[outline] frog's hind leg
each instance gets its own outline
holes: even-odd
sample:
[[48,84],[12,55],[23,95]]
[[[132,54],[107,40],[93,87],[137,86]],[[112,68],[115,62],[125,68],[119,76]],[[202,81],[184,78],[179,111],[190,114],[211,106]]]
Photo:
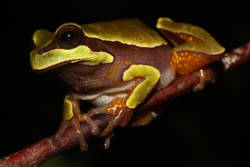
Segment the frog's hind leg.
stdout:
[[[169,18],[159,18],[157,23],[157,27],[162,33],[165,37],[173,43],[175,47],[173,49],[171,56],[170,65],[175,69],[178,74],[183,75],[191,73],[201,69],[212,62],[220,60],[225,49],[205,30],[197,26],[189,24],[175,22]],[[208,79],[209,78],[205,78],[211,76],[203,75],[202,69],[199,74],[200,74],[201,81],[195,90],[201,89],[204,85]]]
[[194,71],[198,70],[212,62],[219,60],[222,56],[221,55],[225,49],[205,30],[200,27],[191,24],[181,23],[175,22],[169,18],[159,18],[157,23],[157,27],[162,34],[172,43],[176,46],[174,47],[172,52],[170,64],[176,69],[177,73],[183,75],[194,72]]

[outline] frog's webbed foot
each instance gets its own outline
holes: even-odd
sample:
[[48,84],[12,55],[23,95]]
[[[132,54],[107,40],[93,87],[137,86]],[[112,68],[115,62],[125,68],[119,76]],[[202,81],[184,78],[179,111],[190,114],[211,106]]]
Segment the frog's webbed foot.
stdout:
[[63,120],[59,129],[57,132],[55,137],[60,141],[61,136],[63,136],[64,131],[68,128],[70,127],[75,129],[78,136],[79,140],[80,149],[83,151],[87,151],[88,147],[88,145],[86,141],[85,142],[84,134],[81,129],[79,120],[75,118],[73,118],[69,120]]
[[205,72],[202,68],[197,74],[199,76],[200,80],[199,82],[193,89],[194,92],[197,92],[201,90],[205,87],[207,83],[212,82],[212,83],[215,82],[215,74],[213,72],[209,73]]
[[112,116],[112,117],[105,129],[100,133],[100,136],[103,137],[107,137],[104,144],[104,148],[107,149],[109,146],[110,140],[112,136],[112,134],[114,130],[117,126],[124,127],[126,126],[131,119],[132,116],[134,112],[134,110],[129,108],[125,106],[126,99],[119,98],[114,100],[108,106],[96,109],[93,109],[88,112],[88,115],[91,116],[101,114],[111,114]]
[[101,132],[100,136],[106,136],[110,135],[117,126],[125,127],[127,125],[131,118],[134,112],[130,109],[126,107],[118,109],[117,109],[116,113],[113,116],[113,117],[110,121],[106,128]]
[[87,113],[81,113],[80,109],[80,105],[79,101],[74,99],[70,96],[66,96],[64,103],[64,121],[63,121],[59,130],[57,133],[56,137],[58,138],[63,135],[64,130],[68,128],[70,126],[74,128],[78,134],[80,147],[82,151],[87,151],[88,147],[88,145],[85,139],[83,130],[81,128],[81,123],[85,122],[86,123],[88,124],[90,130],[93,135],[97,135],[100,133],[99,130],[98,126],[95,123],[90,117]]
[[110,114],[113,116],[109,122],[109,123],[105,129],[101,132],[100,136],[102,136],[102,137],[110,135],[115,127],[119,126],[124,127],[127,125],[131,118],[134,112],[132,111],[134,110],[129,108],[125,105],[126,99],[116,99],[112,102],[106,107],[95,109],[89,111],[88,114],[90,116],[101,114]]

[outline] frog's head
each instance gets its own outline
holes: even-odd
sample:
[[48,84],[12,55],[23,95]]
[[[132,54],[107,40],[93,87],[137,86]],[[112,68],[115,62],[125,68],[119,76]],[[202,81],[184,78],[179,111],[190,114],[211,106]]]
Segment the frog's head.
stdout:
[[33,35],[33,40],[35,45],[35,49],[30,52],[30,59],[31,65],[33,70],[40,71],[44,71],[56,68],[56,67],[63,66],[67,64],[75,63],[79,63],[87,65],[96,65],[102,63],[109,63],[113,61],[113,56],[105,52],[95,52],[91,50],[88,46],[84,45],[84,39],[85,37],[84,32],[81,26],[77,24],[73,23],[67,23],[60,26],[54,33],[47,30],[41,29],[37,30]]

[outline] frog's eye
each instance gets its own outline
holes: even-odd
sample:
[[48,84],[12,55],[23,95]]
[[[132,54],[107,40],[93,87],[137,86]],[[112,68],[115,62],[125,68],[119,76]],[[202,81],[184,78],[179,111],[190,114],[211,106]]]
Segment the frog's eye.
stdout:
[[76,47],[81,44],[83,36],[83,32],[82,32],[81,28],[78,27],[74,25],[67,25],[61,28],[60,28],[56,35],[56,38],[58,43],[60,47],[60,48],[67,49],[71,49]]

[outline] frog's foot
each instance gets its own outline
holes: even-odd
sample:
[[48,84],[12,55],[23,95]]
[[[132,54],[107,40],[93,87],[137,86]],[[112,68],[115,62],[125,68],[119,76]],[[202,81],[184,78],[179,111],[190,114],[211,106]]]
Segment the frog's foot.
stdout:
[[55,137],[58,139],[63,135],[65,129],[69,128],[67,127],[72,127],[75,129],[79,139],[80,149],[83,151],[87,151],[88,149],[88,145],[86,141],[84,136],[84,132],[81,128],[81,122],[86,122],[88,125],[92,134],[94,135],[98,135],[99,133],[99,129],[97,125],[95,123],[89,116],[89,115],[85,113],[83,114],[75,115],[69,120],[64,120],[61,125],[61,126],[58,131]]
[[104,148],[107,149],[108,149],[110,145],[110,141],[113,135],[113,131],[117,126],[124,127],[126,126],[131,119],[132,116],[134,112],[133,113],[133,109],[129,109],[129,108],[125,106],[124,102],[126,101],[119,99],[117,100],[116,100],[107,107],[98,108],[88,111],[88,115],[91,117],[95,115],[102,114],[110,114],[113,116],[109,122],[106,128],[101,132],[100,136],[102,137],[106,137],[105,141],[104,142]]
[[113,132],[112,134],[107,136],[104,141],[104,149],[107,150],[110,146],[111,140],[114,135]]
[[102,137],[110,135],[117,126],[125,127],[131,119],[132,116],[134,112],[133,111],[133,110],[126,107],[121,108],[120,110],[116,110],[116,111],[113,116],[109,122],[109,123],[106,128],[102,131],[100,136],[102,136]]
[[78,134],[79,138],[80,147],[82,151],[87,151],[88,147],[88,144],[86,143],[83,131],[82,131],[80,126],[81,122],[85,122],[89,125],[90,131],[93,135],[97,136],[100,132],[98,127],[94,121],[92,120],[88,114],[84,113],[84,114],[77,115],[79,116],[77,117],[75,122],[74,123],[76,130]]
[[212,82],[212,83],[215,82],[215,78],[214,73],[210,73],[204,72],[204,71],[202,68],[200,71],[199,69],[198,75],[200,79],[199,83],[193,88],[193,91],[197,92],[201,90],[205,87],[207,83]]

